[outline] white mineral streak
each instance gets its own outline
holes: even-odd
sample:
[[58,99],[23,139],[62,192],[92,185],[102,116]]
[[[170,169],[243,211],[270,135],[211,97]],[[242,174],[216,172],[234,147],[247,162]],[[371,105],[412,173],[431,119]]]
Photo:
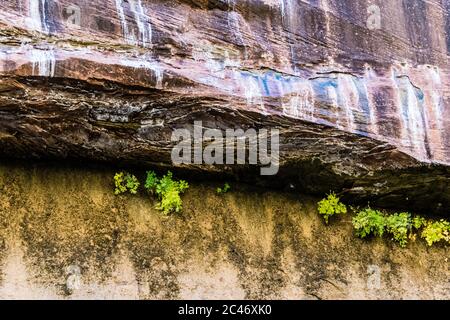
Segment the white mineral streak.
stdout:
[[282,23],[288,31],[287,36],[287,41],[289,46],[291,61],[293,67],[292,69],[295,74],[297,74],[297,68],[295,64],[295,58],[296,58],[294,46],[292,44],[296,42],[293,38],[293,33],[296,33],[297,24],[298,24],[297,18],[295,14],[295,10],[294,5],[291,0],[279,0],[282,19]]
[[46,17],[45,10],[46,0],[29,0],[29,9],[27,23],[29,28],[41,32],[48,33],[48,27],[46,23]]
[[[299,17],[296,16],[294,6],[296,2],[292,0],[261,0],[264,4],[273,8],[280,11],[281,19],[280,30],[284,29],[288,31],[286,35],[286,41],[285,39],[286,46],[289,50],[290,55],[291,59],[291,68],[292,66],[291,72],[297,75],[297,68],[292,65],[293,59],[295,59],[295,50],[292,43],[296,43],[292,37],[293,33],[297,32],[298,25],[298,21]],[[269,55],[273,55],[273,52],[268,52]]]
[[442,93],[443,95],[443,87],[439,68],[431,66],[423,66],[421,69],[424,74],[424,78],[426,89],[424,90],[425,96],[425,118],[427,134],[429,140],[430,152],[431,150],[433,160],[441,161],[445,160],[445,151],[442,147],[444,138],[443,136],[444,128],[443,121],[444,117],[443,110],[444,103]]
[[28,49],[27,54],[32,64],[32,75],[34,76],[51,77],[55,77],[56,61],[55,52],[51,49],[47,50],[35,49]]
[[[334,112],[334,120],[330,124],[344,130],[380,138],[377,117],[377,98],[373,95],[381,85],[390,86],[397,95],[395,103],[398,107],[398,113],[386,115],[399,118],[401,125],[401,137],[385,137],[387,142],[398,141],[404,151],[421,160],[445,158],[442,150],[443,110],[442,81],[440,71],[436,68],[429,68],[425,73],[424,84],[414,85],[408,76],[414,70],[406,69],[393,70],[392,79],[379,75],[372,69],[367,67],[361,78],[351,74],[339,73],[330,74],[329,78],[334,84],[326,86],[323,99],[331,107],[330,111]],[[279,98],[283,112],[287,116],[309,121],[318,121],[323,120],[329,123],[328,115],[322,119],[321,110],[315,110],[318,97],[314,91],[313,81],[297,76],[283,76],[270,72],[266,73],[243,71],[239,61],[230,58],[228,53],[219,55],[220,50],[210,46],[204,46],[194,51],[193,56],[194,60],[203,62],[209,76],[203,76],[203,83],[242,96],[249,107],[259,107],[265,112],[264,97]],[[229,80],[234,80],[230,85]]]
[[151,25],[148,20],[149,20],[144,10],[142,5],[141,0],[128,0],[130,4],[132,12],[134,13],[135,20],[139,30],[140,35],[140,39],[144,47],[148,45],[148,44],[152,42],[152,29]]
[[156,88],[161,89],[163,88],[163,81],[164,69],[160,66],[158,62],[154,61],[140,60],[135,60],[125,59],[120,61],[123,66],[139,69],[144,69],[152,71],[155,77],[156,81]]
[[290,116],[298,118],[305,120],[313,121],[315,120],[314,111],[314,94],[312,86],[309,81],[296,81],[291,85],[292,93],[287,103],[283,103],[283,110],[284,114]]
[[330,26],[330,16],[329,18],[330,12],[330,7],[328,1],[329,0],[321,0],[320,2],[320,6],[324,12],[325,14],[325,27],[327,36],[329,34],[330,34],[331,29]]
[[[123,0],[115,0],[116,5],[116,9],[121,23],[123,35],[125,40],[128,44],[134,45],[138,45],[140,42],[145,47],[152,43],[152,28],[148,17],[145,13],[144,9],[142,5],[141,0],[129,0],[126,2]],[[133,28],[128,24],[126,13],[125,15],[124,3],[128,3],[130,10],[133,14],[136,25],[138,29],[139,35],[136,35]]]
[[[325,20],[325,34],[327,37],[332,33],[330,25],[330,18],[331,12],[328,0],[320,0],[320,6],[324,12]],[[329,55],[328,58],[328,62],[330,65],[334,65],[335,63],[334,57],[331,55]]]
[[260,85],[258,77],[251,74],[243,73],[239,73],[235,75],[239,89],[243,90],[244,95],[249,106],[259,106],[262,110],[266,109],[264,107],[263,96]]
[[280,10],[281,18],[283,22],[288,18],[289,18],[290,9],[289,7],[291,3],[292,0],[262,0],[263,3],[273,8],[276,8]]
[[342,112],[341,116],[338,116],[338,125],[343,127],[352,132],[356,130],[354,118],[354,111],[361,111],[360,107],[359,94],[352,75],[347,75],[339,74],[337,77],[338,89],[337,89],[340,100],[340,107]]
[[426,151],[425,144],[426,138],[425,121],[423,113],[423,106],[417,95],[419,89],[413,86],[408,76],[401,74],[394,68],[392,77],[398,93],[398,105],[400,106],[399,115],[402,122],[402,136],[401,141],[402,145],[410,149],[419,159],[424,160],[428,158]]
[[337,108],[339,105],[338,98],[338,94],[336,88],[332,86],[328,86],[326,90],[327,90],[327,95],[328,101],[332,106]]
[[429,118],[430,118],[435,122],[436,130],[443,132],[443,100],[442,93],[443,89],[442,84],[440,73],[438,67],[432,68],[427,68],[428,72],[427,73],[428,82],[431,87],[430,93],[431,97],[431,107],[430,114]]
[[368,134],[377,135],[378,135],[379,132],[378,127],[376,113],[375,107],[376,109],[376,107],[372,100],[370,96],[368,87],[367,86],[366,79],[364,79],[363,85],[364,93],[367,99],[367,105],[369,112],[367,121],[368,125]]
[[369,133],[376,135],[379,133],[377,120],[377,114],[375,109],[376,107],[372,98],[371,93],[372,88],[372,84],[376,84],[377,80],[378,80],[378,76],[374,70],[367,64],[365,65],[364,82],[364,88],[368,101],[368,105],[370,112],[370,120]]
[[128,34],[128,26],[124,11],[124,9],[122,5],[123,1],[121,0],[115,0],[116,5],[116,9],[120,20],[124,37],[127,42],[135,42],[135,39],[130,39],[131,35]]

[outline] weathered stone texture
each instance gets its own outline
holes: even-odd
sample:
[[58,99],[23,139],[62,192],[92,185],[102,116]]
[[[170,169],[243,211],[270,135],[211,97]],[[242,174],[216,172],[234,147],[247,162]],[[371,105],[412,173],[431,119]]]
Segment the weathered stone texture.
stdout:
[[183,199],[183,212],[165,217],[156,208],[156,200],[147,194],[114,196],[111,178],[115,171],[60,166],[0,164],[0,299],[7,299],[437,299],[448,300],[450,296],[449,246],[441,242],[430,247],[419,237],[409,240],[407,248],[401,248],[386,236],[382,239],[357,239],[352,228],[350,215],[334,217],[327,226],[316,210],[317,199],[302,195],[297,196],[233,183],[233,190],[224,195],[216,195],[217,183],[191,184]]
[[[191,127],[194,120],[203,120],[204,127],[281,127],[281,179],[277,179],[278,184],[291,184],[309,192],[322,192],[334,189],[365,200],[371,199],[381,205],[411,205],[442,212],[450,208],[450,133],[449,0],[386,0],[382,1],[294,0],[234,0],[222,1],[180,0],[176,1],[116,0],[89,1],[75,0],[3,0],[0,5],[0,145],[5,155],[88,159],[140,163],[170,163],[171,133],[174,128]],[[380,7],[380,29],[369,28],[367,24],[373,4]]]

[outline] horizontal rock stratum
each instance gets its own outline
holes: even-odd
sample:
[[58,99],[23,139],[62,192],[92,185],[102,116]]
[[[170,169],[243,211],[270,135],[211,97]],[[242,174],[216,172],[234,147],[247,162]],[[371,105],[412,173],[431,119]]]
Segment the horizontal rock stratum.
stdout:
[[280,128],[280,173],[274,178],[259,179],[251,167],[184,166],[186,169],[231,173],[245,180],[255,180],[281,187],[289,185],[302,191],[321,193],[335,190],[351,198],[386,206],[405,207],[432,212],[447,212],[450,207],[450,69],[449,65],[450,33],[450,0],[387,0],[383,1],[293,0],[179,0],[175,1],[117,0],[2,0],[0,5],[0,147],[3,155],[17,157],[80,159],[138,164],[170,164],[171,134],[175,128],[191,128],[195,120],[201,120],[205,128]]

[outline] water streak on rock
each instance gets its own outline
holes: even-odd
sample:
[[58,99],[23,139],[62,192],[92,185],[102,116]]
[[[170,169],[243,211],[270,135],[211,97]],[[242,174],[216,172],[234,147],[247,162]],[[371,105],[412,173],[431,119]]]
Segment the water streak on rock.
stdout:
[[29,0],[29,12],[28,27],[34,30],[46,33],[48,33],[48,25],[47,27],[45,8],[46,10],[46,0]]
[[[116,8],[121,24],[123,35],[127,43],[134,45],[141,45],[145,47],[149,46],[152,42],[152,27],[142,5],[141,0],[115,0]],[[126,9],[128,7],[133,15],[134,19],[134,23],[136,24],[138,31],[138,35],[135,34],[135,30],[133,28],[127,20]],[[125,6],[126,3],[128,6]]]
[[51,77],[55,77],[56,63],[56,59],[54,51],[51,49],[47,50],[35,49],[31,49],[27,53],[32,64],[32,75],[34,76]]
[[402,144],[416,154],[420,159],[425,160],[429,158],[426,148],[426,140],[425,121],[423,111],[424,95],[422,90],[414,86],[408,76],[401,74],[393,67],[393,79],[396,86],[398,94],[397,96],[400,108],[400,115],[399,116],[402,121]]

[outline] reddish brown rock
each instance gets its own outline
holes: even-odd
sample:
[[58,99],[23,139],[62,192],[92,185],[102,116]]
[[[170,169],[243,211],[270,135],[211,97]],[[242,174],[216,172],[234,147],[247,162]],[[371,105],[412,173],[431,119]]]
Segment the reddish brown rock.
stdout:
[[[18,157],[55,158],[76,158],[145,164],[170,164],[171,134],[175,128],[191,128],[195,120],[201,120],[206,128],[279,128],[281,132],[281,168],[278,176],[261,180],[279,186],[291,185],[304,191],[322,193],[334,189],[354,199],[370,200],[381,206],[398,206],[446,213],[450,207],[450,135],[449,0],[413,1],[379,1],[375,7],[373,1],[296,0],[222,1],[183,0],[173,1],[118,0],[95,1],[67,0],[3,0],[0,4],[0,144],[3,155]],[[254,181],[258,173],[253,168],[230,166],[218,170]],[[216,172],[211,166],[187,166],[207,172]]]

